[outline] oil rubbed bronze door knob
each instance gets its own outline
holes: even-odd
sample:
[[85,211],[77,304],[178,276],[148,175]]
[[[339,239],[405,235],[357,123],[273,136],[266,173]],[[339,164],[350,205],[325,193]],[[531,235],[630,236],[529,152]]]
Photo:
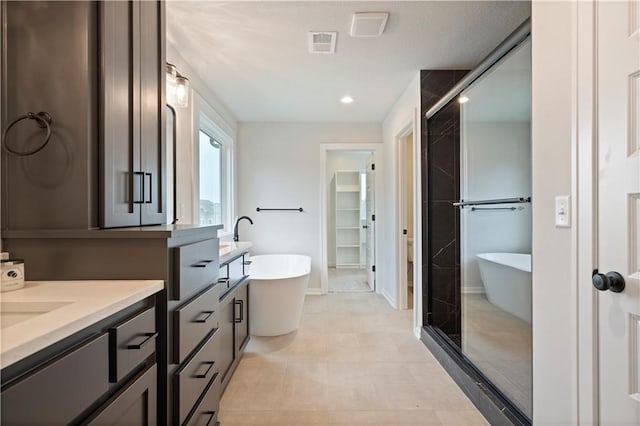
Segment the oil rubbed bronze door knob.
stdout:
[[595,288],[601,291],[605,291],[610,290],[613,292],[620,293],[625,289],[625,282],[623,276],[617,272],[613,271],[603,274],[599,273],[597,269],[592,273],[592,282]]

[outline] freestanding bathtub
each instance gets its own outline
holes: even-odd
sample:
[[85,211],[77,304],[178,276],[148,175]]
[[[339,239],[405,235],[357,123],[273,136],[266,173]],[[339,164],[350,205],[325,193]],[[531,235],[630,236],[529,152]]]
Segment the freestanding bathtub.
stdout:
[[252,256],[249,275],[251,280],[249,315],[250,315],[250,334],[257,336],[274,336],[286,334],[296,330],[299,326],[306,291],[311,267],[311,260],[310,256],[277,254]]
[[514,253],[483,253],[476,255],[478,262],[481,278],[489,301],[500,308],[526,321],[531,323],[532,301],[531,290],[531,255]]

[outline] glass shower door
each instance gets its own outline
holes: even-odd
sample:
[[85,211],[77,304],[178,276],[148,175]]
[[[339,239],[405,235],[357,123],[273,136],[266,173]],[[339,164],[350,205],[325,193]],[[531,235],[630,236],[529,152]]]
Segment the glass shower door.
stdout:
[[513,50],[460,95],[460,198],[459,207],[460,237],[461,299],[462,303],[461,348],[464,356],[528,417],[532,417],[531,296],[531,84],[531,43],[527,41]]

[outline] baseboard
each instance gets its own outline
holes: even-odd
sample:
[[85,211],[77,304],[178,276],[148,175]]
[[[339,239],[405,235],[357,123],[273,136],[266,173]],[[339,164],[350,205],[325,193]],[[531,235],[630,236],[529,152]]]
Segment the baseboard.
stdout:
[[381,290],[380,293],[394,309],[397,309],[397,304],[396,300],[392,298],[383,290]]
[[315,289],[307,289],[305,294],[308,295],[323,295],[326,293],[321,290],[323,289],[317,289],[313,288]]

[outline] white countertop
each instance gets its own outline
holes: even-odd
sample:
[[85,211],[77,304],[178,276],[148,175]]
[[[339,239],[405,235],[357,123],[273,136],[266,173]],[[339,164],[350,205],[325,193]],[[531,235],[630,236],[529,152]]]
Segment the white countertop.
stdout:
[[165,284],[160,280],[114,280],[112,281],[38,281],[26,282],[23,289],[0,293],[0,311],[7,311],[12,302],[28,302],[32,304],[59,302],[61,306],[48,312],[19,321],[0,329],[0,368],[4,368],[101,320],[163,289]]

